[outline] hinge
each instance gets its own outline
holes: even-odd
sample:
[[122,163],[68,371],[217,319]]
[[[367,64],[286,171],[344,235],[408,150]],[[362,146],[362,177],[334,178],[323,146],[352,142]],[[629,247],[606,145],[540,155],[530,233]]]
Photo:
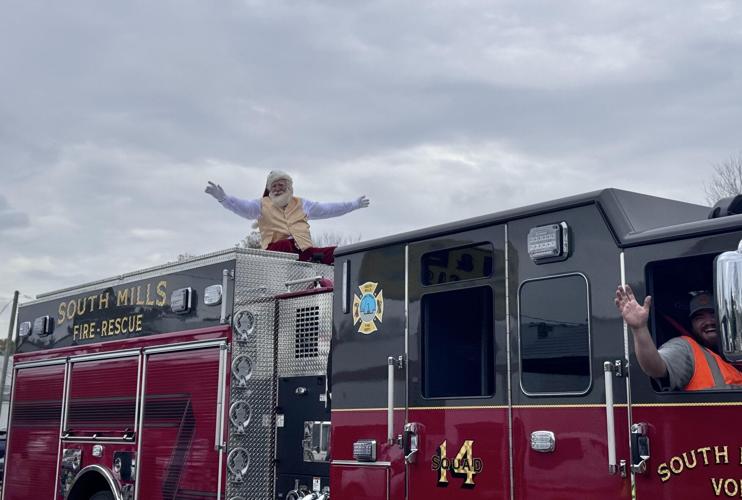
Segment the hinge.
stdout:
[[618,377],[624,377],[626,373],[625,367],[626,369],[627,364],[624,360],[618,359],[613,362],[613,371],[615,376]]
[[395,361],[395,365],[398,369],[402,369],[405,367],[406,363],[406,359],[405,355],[400,355]]

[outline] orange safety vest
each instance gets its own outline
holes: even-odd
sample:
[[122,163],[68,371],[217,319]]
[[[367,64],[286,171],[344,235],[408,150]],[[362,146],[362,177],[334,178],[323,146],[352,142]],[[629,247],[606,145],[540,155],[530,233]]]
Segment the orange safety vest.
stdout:
[[691,391],[695,390],[718,389],[730,388],[728,386],[742,386],[742,373],[736,368],[711,350],[701,346],[694,338],[687,336],[682,336],[683,339],[688,342],[692,349],[694,360],[694,372],[690,381],[683,389]]

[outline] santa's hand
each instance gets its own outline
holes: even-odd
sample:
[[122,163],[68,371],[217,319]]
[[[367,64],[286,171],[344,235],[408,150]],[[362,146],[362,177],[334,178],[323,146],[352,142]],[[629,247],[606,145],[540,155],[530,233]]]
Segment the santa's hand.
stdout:
[[364,195],[356,199],[355,203],[358,207],[359,208],[365,208],[369,206],[370,202],[370,200]]
[[221,186],[210,181],[208,181],[208,185],[205,189],[206,193],[212,196],[220,202],[222,202],[226,198],[226,194]]

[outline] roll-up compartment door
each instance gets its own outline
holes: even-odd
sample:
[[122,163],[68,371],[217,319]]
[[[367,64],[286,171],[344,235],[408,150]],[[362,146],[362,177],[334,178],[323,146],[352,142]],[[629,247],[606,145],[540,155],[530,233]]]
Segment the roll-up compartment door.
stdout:
[[58,454],[65,372],[65,364],[50,365],[17,369],[14,381],[6,458],[5,482],[3,490],[3,498],[18,500],[36,500],[40,498],[55,498],[57,475],[49,473],[56,470]]
[[215,437],[217,422],[217,408],[220,379],[220,346],[147,354],[145,360],[143,414],[140,437],[140,456],[138,476],[138,498],[147,499],[201,498],[214,497],[219,489],[220,467],[219,452],[215,448]]

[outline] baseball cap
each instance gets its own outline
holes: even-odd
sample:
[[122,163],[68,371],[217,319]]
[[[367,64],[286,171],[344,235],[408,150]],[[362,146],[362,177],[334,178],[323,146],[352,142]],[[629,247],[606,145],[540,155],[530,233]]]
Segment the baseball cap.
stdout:
[[694,295],[691,299],[689,305],[689,318],[691,318],[697,313],[703,310],[714,310],[714,302],[713,297],[710,292],[706,291],[700,291],[694,293]]

